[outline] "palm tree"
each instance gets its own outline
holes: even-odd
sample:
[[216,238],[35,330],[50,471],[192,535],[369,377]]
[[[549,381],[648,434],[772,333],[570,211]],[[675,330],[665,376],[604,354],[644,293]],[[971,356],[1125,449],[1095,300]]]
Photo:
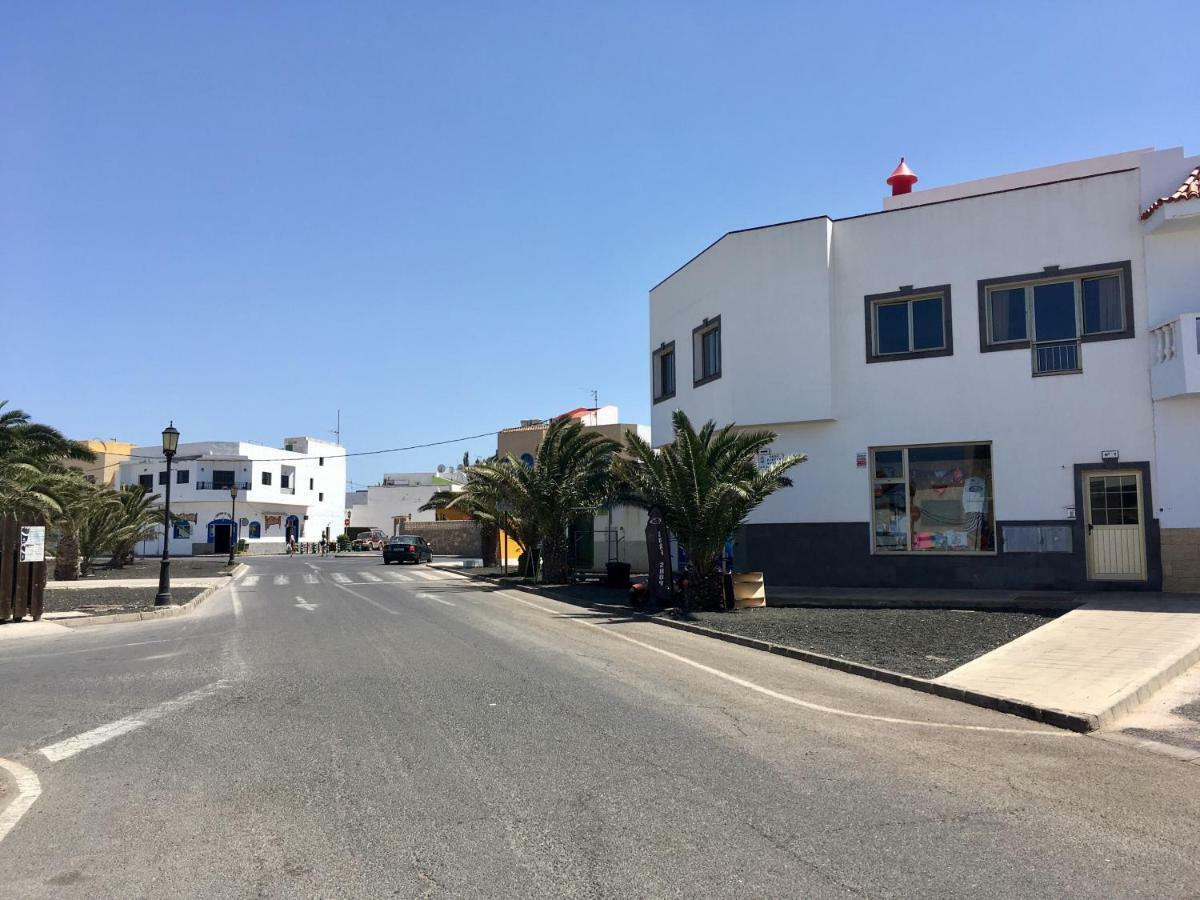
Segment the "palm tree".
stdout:
[[81,555],[81,532],[85,530],[89,522],[99,516],[105,508],[118,505],[114,494],[90,484],[79,470],[58,466],[49,474],[49,485],[56,502],[57,510],[51,519],[59,532],[55,557],[55,581],[77,580],[82,572],[86,572],[88,565],[81,566]]
[[689,576],[684,605],[697,604],[710,609],[724,607],[720,567],[725,544],[749,514],[772,493],[793,483],[784,473],[807,458],[804,454],[787,455],[759,468],[758,455],[777,438],[770,431],[738,431],[733,423],[718,430],[711,419],[697,432],[684,412],[677,409],[673,415],[674,440],[657,451],[633,432],[626,432],[626,454],[615,460],[614,469],[625,499],[646,508],[659,507],[664,512],[665,522],[688,557]]
[[[81,536],[81,551],[85,566],[89,567],[94,560],[105,554],[110,555],[112,567],[121,568],[129,560],[139,542],[155,538],[160,534],[163,523],[162,507],[158,503],[160,495],[148,492],[140,486],[126,485],[119,492],[111,494],[116,503],[97,509],[95,516],[88,520]],[[173,515],[173,521],[182,521]]]
[[0,514],[11,514],[25,518],[59,514],[62,506],[55,494],[53,468],[62,459],[93,461],[95,455],[83,444],[69,439],[52,427],[32,422],[28,414],[19,409],[6,409],[7,401],[0,401]]

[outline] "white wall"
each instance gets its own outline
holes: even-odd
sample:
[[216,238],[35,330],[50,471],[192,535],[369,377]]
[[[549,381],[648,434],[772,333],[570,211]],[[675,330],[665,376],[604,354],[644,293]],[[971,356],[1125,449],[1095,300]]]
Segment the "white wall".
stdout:
[[[669,410],[681,406],[697,424],[709,418],[746,425],[770,424],[780,435],[776,450],[808,452],[810,461],[791,473],[797,485],[770,498],[750,519],[755,522],[867,522],[872,499],[867,469],[855,468],[855,452],[881,445],[992,440],[996,518],[1001,519],[1062,519],[1074,503],[1073,464],[1099,460],[1100,450],[1118,449],[1123,460],[1154,460],[1147,348],[1142,339],[1087,343],[1082,346],[1083,374],[1033,378],[1029,350],[980,353],[976,285],[980,279],[1127,260],[1132,260],[1136,334],[1143,337],[1148,327],[1136,172],[1103,176],[832,222],[830,310],[822,309],[820,239],[824,221],[781,226],[728,237],[651,293],[651,348],[674,337],[678,353],[677,398],[653,407],[653,443],[669,441]],[[921,286],[951,284],[954,346],[953,356],[866,364],[864,296],[908,285]],[[690,330],[704,316],[722,315],[723,378],[692,390]],[[817,347],[827,340],[833,356]]]
[[1200,397],[1180,397],[1154,403],[1155,424],[1158,446],[1158,478],[1155,486],[1154,503],[1159,512],[1160,524],[1163,528],[1200,528],[1200,475],[1197,471],[1200,460]]
[[[768,422],[825,420],[832,415],[829,279],[828,263],[830,220],[821,218],[728,235],[651,292],[649,358],[662,342],[675,341],[676,398],[653,405],[651,424],[655,444],[670,439],[670,413],[676,408],[703,410],[702,418],[712,417],[722,422]],[[706,318],[721,317],[722,377],[693,389],[693,330]]]
[[393,534],[393,517],[403,515],[414,521],[436,521],[435,511],[420,512],[419,508],[437,492],[450,489],[448,485],[419,484],[410,486],[384,485],[371,486],[367,490],[367,502],[349,507],[351,527],[376,527],[388,534]]

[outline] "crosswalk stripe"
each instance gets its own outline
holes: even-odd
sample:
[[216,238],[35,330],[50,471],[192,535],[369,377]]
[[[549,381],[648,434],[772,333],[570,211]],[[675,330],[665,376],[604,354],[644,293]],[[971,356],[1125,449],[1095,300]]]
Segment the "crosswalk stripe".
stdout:
[[363,573],[362,575],[363,579],[369,582],[381,582],[382,580],[380,577],[372,573]]
[[389,575],[392,580],[398,582],[411,582],[412,580],[410,576],[396,572],[390,572]]
[[305,583],[312,584],[317,584],[319,580],[316,574],[310,573],[306,573],[304,576]]
[[431,581],[436,581],[441,579],[429,572],[417,569],[419,570],[414,570],[412,574],[424,580]]
[[275,585],[287,585],[289,582],[289,577],[286,575],[280,574],[275,576],[273,580]]
[[350,578],[343,573],[333,573],[332,577],[334,581],[345,584],[350,582]]
[[260,576],[254,575],[247,575],[241,580],[241,586],[250,587],[257,585]]

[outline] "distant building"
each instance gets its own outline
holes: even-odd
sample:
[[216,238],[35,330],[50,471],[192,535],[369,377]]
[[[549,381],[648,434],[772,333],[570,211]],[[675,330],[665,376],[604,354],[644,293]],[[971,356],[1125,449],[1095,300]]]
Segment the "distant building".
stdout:
[[462,475],[449,469],[445,472],[395,473],[385,474],[381,484],[346,494],[346,516],[350,521],[350,527],[378,528],[389,534],[403,534],[405,522],[431,522],[444,518],[466,518],[462,515],[440,516],[434,511],[424,511],[420,509],[434,494],[441,491],[461,489]]
[[[188,520],[173,524],[170,545],[172,556],[228,552],[231,541],[246,540],[249,553],[282,552],[289,536],[305,542],[334,537],[342,532],[346,477],[345,450],[336,443],[308,437],[286,438],[284,449],[246,442],[181,442],[172,465],[171,510]],[[120,464],[119,484],[140,485],[163,496],[166,486],[166,468],[160,444],[132,449],[132,458]],[[138,550],[145,554],[161,553],[161,541],[150,541]],[[229,487],[237,483],[236,522]]]
[[[590,511],[581,511],[572,524],[570,540],[575,569],[602,571],[608,561],[629,562],[635,572],[645,571],[648,566],[645,533],[647,519],[645,511],[632,506],[617,506],[613,508],[600,507]],[[585,428],[624,444],[626,432],[633,432],[646,440],[650,440],[650,428],[646,425],[620,422],[618,406],[607,405],[596,408],[577,408],[554,418],[570,417],[580,421]],[[501,430],[497,437],[497,455],[501,457],[511,456],[527,465],[532,465],[550,422],[541,420],[525,420],[518,426]]]
[[89,482],[110,489],[116,489],[120,464],[128,460],[134,448],[134,444],[111,439],[109,440],[86,440],[81,442],[95,454],[95,460],[91,462],[72,460],[63,460],[67,466],[81,470]]

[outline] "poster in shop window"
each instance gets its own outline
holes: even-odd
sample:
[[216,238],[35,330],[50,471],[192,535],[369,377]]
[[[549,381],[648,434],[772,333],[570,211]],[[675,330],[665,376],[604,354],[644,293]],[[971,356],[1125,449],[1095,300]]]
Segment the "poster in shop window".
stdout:
[[45,526],[22,526],[20,536],[20,562],[45,562]]

